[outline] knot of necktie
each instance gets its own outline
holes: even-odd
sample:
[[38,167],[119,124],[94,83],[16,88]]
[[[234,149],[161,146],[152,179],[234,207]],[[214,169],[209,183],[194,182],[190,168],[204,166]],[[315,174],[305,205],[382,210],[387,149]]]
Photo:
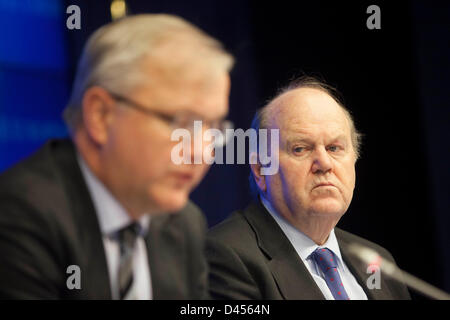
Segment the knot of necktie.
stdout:
[[122,255],[125,251],[132,251],[135,245],[137,238],[140,234],[141,232],[141,228],[139,224],[140,223],[134,222],[118,231],[118,238],[120,245]]
[[325,273],[331,270],[337,268],[337,263],[336,258],[334,254],[330,249],[326,248],[318,248],[312,253],[312,257],[322,271],[323,272]]

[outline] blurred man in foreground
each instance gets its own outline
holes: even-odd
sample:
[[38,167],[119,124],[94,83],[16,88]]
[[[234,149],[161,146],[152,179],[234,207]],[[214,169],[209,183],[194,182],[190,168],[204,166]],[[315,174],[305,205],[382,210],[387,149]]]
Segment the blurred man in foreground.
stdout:
[[207,268],[203,253],[205,221],[199,209],[188,201],[189,194],[204,176],[208,168],[205,164],[189,164],[175,165],[171,160],[171,151],[176,142],[171,141],[172,130],[180,128],[192,131],[194,120],[201,120],[210,127],[219,129],[228,111],[229,73],[234,59],[223,50],[221,44],[181,18],[168,15],[136,15],[104,26],[92,35],[85,46],[78,68],[71,97],[64,114],[73,140],[51,140],[35,154],[1,175],[0,180],[0,298],[27,299],[198,299],[207,297]]
[[244,210],[235,213],[210,231],[207,243],[207,254],[211,270],[210,276],[211,296],[220,299],[321,299],[336,300],[359,299],[409,299],[409,294],[404,284],[389,280],[383,273],[378,278],[372,269],[350,253],[349,245],[354,243],[374,249],[385,259],[394,260],[386,250],[375,244],[335,227],[350,205],[355,184],[355,164],[359,154],[360,136],[355,127],[351,116],[335,95],[333,88],[313,78],[304,77],[290,85],[256,114],[252,127],[256,130],[262,129],[279,130],[279,146],[276,150],[279,161],[279,172],[273,175],[261,175],[261,162],[251,165],[250,181],[257,195],[258,200]]

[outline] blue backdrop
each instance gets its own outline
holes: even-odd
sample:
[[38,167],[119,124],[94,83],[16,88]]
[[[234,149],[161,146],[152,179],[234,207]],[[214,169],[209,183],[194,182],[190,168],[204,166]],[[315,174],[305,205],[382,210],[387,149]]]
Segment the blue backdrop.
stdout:
[[25,156],[42,144],[49,137],[66,135],[66,130],[61,120],[60,113],[68,97],[68,61],[66,53],[66,33],[63,27],[65,19],[62,1],[56,0],[30,1],[22,1],[0,0],[0,151],[0,170],[4,169]]

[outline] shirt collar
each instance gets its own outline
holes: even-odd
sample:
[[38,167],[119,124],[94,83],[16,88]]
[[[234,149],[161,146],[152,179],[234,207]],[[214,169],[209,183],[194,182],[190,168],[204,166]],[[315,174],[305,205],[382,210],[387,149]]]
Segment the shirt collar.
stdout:
[[276,211],[268,200],[261,195],[261,201],[264,206],[278,224],[291,243],[298,254],[303,261],[307,260],[311,254],[313,252],[318,248],[327,248],[331,250],[338,258],[342,264],[342,258],[338,243],[335,234],[334,229],[332,229],[329,236],[327,240],[323,245],[319,246],[315,242],[302,232],[296,228],[291,224]]
[[[120,203],[111,193],[100,180],[96,177],[82,157],[78,152],[77,155],[77,159],[80,166],[81,170],[94,204],[99,222],[101,231],[103,235],[111,236],[116,232],[132,223],[133,221],[124,208]],[[144,214],[138,221],[144,234],[148,231],[150,220],[150,215]]]

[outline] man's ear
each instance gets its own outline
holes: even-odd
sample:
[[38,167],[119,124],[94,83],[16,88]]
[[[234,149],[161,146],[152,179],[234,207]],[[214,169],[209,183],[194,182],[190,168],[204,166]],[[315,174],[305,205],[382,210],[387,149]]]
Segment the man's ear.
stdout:
[[108,134],[108,129],[113,117],[114,105],[114,100],[105,89],[95,86],[86,90],[83,96],[82,102],[83,116],[83,123],[86,130],[91,139],[96,143],[101,145],[107,142]]
[[261,168],[262,166],[258,159],[257,153],[255,152],[250,154],[250,167],[252,171],[255,182],[261,191],[264,192],[266,191],[266,185],[265,176],[261,174]]

